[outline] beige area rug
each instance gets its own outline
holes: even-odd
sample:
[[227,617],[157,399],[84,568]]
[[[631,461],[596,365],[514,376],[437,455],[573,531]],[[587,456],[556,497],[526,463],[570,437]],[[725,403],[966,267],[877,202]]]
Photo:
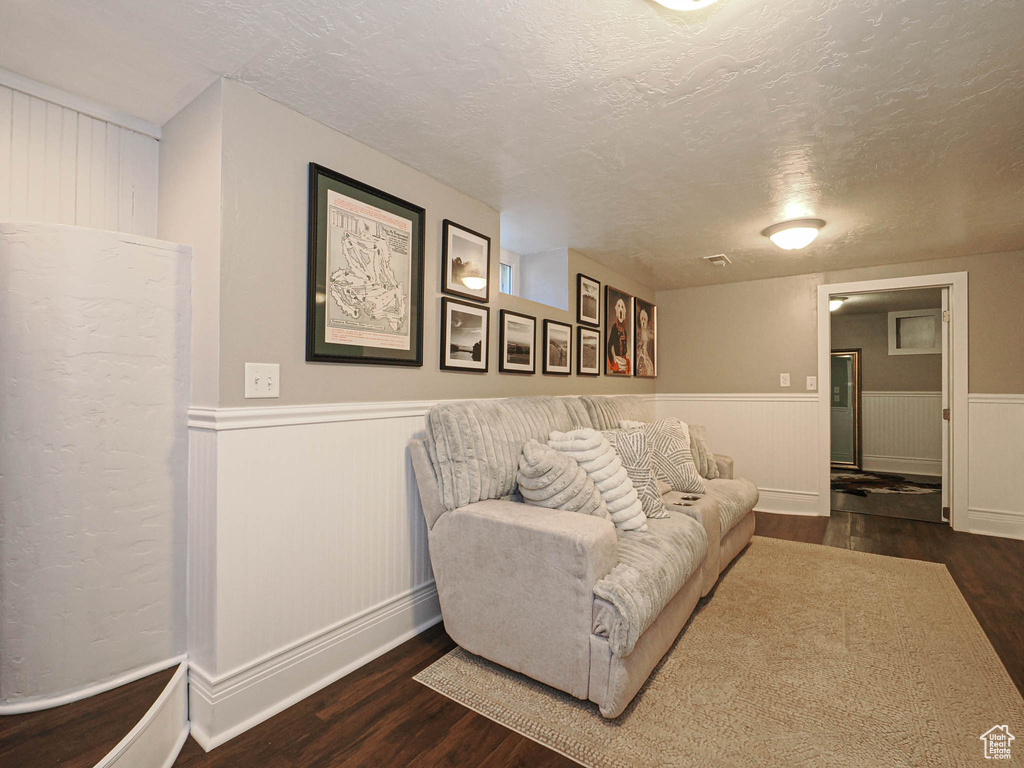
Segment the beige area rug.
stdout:
[[1007,725],[1016,738],[1011,764],[1024,761],[1024,702],[944,565],[860,553],[828,547],[756,537],[721,581],[625,713],[615,721],[604,720],[593,706],[457,649],[418,674],[415,679],[473,710],[587,766],[598,768],[650,766],[846,766],[853,767],[989,765],[980,736],[996,725]]

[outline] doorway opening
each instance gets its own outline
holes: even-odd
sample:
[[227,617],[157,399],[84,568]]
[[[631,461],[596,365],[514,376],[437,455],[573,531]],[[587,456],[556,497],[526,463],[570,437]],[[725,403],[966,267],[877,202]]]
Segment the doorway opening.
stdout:
[[831,431],[831,510],[948,524],[942,510],[942,384],[945,359],[942,346],[941,311],[944,288],[921,288],[898,291],[863,293],[844,298],[831,313],[830,423]]
[[950,523],[955,530],[967,522],[967,273],[956,273],[819,286],[818,302],[819,440],[819,514],[830,514],[832,510]]

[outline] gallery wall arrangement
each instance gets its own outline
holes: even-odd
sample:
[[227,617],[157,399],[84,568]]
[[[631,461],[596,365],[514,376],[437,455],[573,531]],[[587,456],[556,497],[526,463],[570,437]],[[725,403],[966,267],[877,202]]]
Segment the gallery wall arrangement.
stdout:
[[[306,361],[390,365],[423,366],[425,208],[312,162],[309,166],[309,216]],[[604,375],[652,378],[658,374],[656,306],[609,285],[604,286],[604,333],[602,337],[601,281],[577,272],[575,354],[573,324],[542,318],[542,339],[538,350],[538,317],[501,308],[498,329],[498,372],[533,376],[540,354],[542,374],[564,376],[575,375],[594,377]],[[489,372],[491,238],[446,218],[442,222],[441,306],[439,334],[441,371]]]

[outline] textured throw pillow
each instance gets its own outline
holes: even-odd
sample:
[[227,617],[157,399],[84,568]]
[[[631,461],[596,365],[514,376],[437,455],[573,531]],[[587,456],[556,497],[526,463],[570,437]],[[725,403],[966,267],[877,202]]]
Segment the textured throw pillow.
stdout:
[[647,447],[646,435],[643,430],[608,430],[600,432],[609,442],[622,463],[638,495],[643,510],[647,518],[666,518],[670,515],[665,509],[652,467],[650,453]]
[[650,423],[619,421],[620,428],[642,428],[646,434],[654,471],[657,477],[668,483],[674,491],[703,494],[707,492],[706,484],[698,472],[690,450],[688,429],[685,424],[674,418],[669,418]]
[[609,512],[604,500],[587,473],[567,455],[531,439],[524,446],[520,457],[517,475],[518,488],[524,502],[541,507],[571,511],[608,519]]
[[709,447],[706,427],[699,425],[689,425],[689,431],[691,450],[699,474],[706,479],[715,479],[720,475],[714,456]]
[[552,432],[548,442],[549,446],[573,459],[587,474],[603,497],[614,524],[622,530],[647,531],[646,517],[636,491],[621,461],[606,438],[598,431],[589,428],[573,430],[567,433]]

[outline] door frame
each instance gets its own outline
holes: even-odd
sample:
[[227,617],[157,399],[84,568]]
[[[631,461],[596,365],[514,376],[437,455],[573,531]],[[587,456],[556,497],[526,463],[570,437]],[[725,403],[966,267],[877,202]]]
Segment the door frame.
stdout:
[[[831,461],[831,428],[830,431],[830,461],[831,467],[862,469],[863,462],[862,455],[862,418],[861,414],[862,402],[861,392],[862,388],[861,359],[862,351],[860,347],[852,349],[837,349],[831,350],[831,356],[852,355],[853,359],[854,388],[855,396],[853,404],[853,445],[854,461],[849,463]],[[831,395],[831,381],[827,390]],[[831,426],[831,399],[830,401],[830,428]]]
[[819,285],[817,307],[818,343],[818,441],[817,463],[819,515],[830,516],[830,406],[831,314],[828,307],[829,297],[865,293],[923,288],[948,288],[950,312],[949,333],[949,359],[946,364],[949,373],[951,414],[950,429],[949,474],[950,524],[954,530],[967,530],[968,514],[968,272],[957,272]]

